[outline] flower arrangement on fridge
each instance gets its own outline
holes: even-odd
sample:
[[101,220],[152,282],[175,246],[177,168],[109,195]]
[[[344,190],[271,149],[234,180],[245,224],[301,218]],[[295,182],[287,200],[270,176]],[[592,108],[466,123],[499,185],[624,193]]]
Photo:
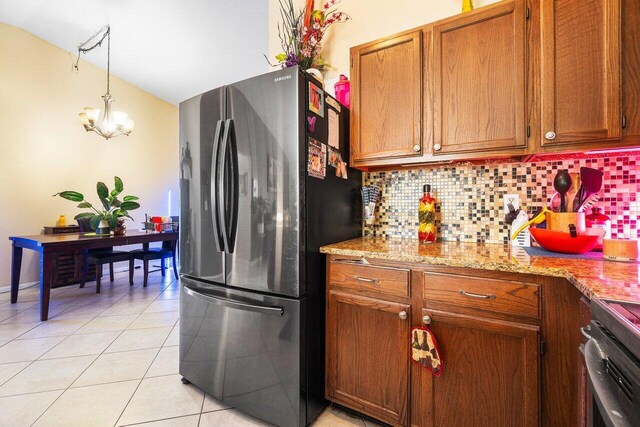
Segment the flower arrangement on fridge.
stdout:
[[330,67],[320,53],[322,48],[322,41],[327,30],[334,24],[344,22],[351,19],[346,13],[338,11],[337,6],[341,0],[329,0],[322,5],[320,9],[315,9],[314,0],[307,0],[304,8],[296,11],[292,0],[280,0],[280,10],[282,21],[278,25],[278,33],[283,51],[276,56],[277,64],[284,68],[299,65],[304,69],[315,68],[320,70]]

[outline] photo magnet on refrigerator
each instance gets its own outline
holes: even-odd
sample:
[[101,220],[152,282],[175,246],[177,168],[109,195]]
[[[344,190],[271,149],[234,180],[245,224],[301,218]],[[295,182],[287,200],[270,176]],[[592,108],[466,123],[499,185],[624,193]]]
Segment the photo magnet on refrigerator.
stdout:
[[341,160],[341,156],[339,151],[334,148],[330,146],[328,148],[329,153],[328,154],[328,164],[333,167],[336,168],[338,167]]
[[337,176],[343,179],[348,179],[347,170],[347,163],[341,160],[340,160],[337,168],[336,169],[336,176]]
[[310,137],[308,147],[308,175],[316,178],[323,179],[326,175],[326,164],[327,146],[324,144]]
[[311,82],[309,82],[309,104],[308,109],[319,116],[324,118],[324,91],[317,86]]

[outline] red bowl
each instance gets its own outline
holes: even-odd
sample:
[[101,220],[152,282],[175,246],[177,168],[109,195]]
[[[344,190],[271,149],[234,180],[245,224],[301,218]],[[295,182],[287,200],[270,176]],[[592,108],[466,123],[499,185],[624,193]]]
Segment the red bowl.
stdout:
[[597,245],[599,236],[595,235],[578,234],[574,239],[569,233],[549,230],[540,228],[530,228],[530,232],[538,244],[546,250],[554,252],[574,254],[581,254],[592,250]]

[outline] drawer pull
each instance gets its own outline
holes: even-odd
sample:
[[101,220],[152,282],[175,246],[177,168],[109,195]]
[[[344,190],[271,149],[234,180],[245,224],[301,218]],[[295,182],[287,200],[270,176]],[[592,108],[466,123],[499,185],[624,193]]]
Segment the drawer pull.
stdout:
[[380,280],[377,278],[370,278],[362,277],[355,275],[352,277],[356,280],[369,283],[375,283],[375,284],[379,283]]
[[489,300],[491,300],[495,299],[495,295],[491,294],[487,295],[467,292],[461,289],[458,293],[461,295],[473,298]]
[[333,260],[334,263],[347,264],[363,265],[367,265],[371,264],[364,258],[360,258],[362,259],[337,259]]

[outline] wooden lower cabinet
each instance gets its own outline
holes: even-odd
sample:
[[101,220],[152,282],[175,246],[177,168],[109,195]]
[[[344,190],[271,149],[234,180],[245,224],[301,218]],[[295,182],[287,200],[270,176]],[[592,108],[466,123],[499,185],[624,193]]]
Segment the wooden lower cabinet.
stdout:
[[408,420],[409,376],[410,355],[409,353],[411,314],[409,305],[381,300],[338,291],[329,291],[327,303],[327,399],[366,414],[393,425],[406,425]]
[[538,426],[540,409],[539,394],[539,327],[525,324],[423,309],[423,315],[429,315],[431,320],[429,327],[437,338],[444,364],[443,375],[436,378],[422,368],[415,366],[414,371],[420,370],[420,381],[415,387],[426,388],[419,393],[422,397],[413,404],[412,417],[415,425],[454,426]]
[[[391,425],[428,427],[471,426],[509,427],[514,426],[585,426],[585,384],[578,348],[582,340],[579,329],[586,321],[579,315],[581,291],[563,278],[330,255],[328,259],[326,346],[326,396],[329,400]],[[427,324],[438,341],[443,363],[443,374],[439,377],[411,361],[411,327]]]

